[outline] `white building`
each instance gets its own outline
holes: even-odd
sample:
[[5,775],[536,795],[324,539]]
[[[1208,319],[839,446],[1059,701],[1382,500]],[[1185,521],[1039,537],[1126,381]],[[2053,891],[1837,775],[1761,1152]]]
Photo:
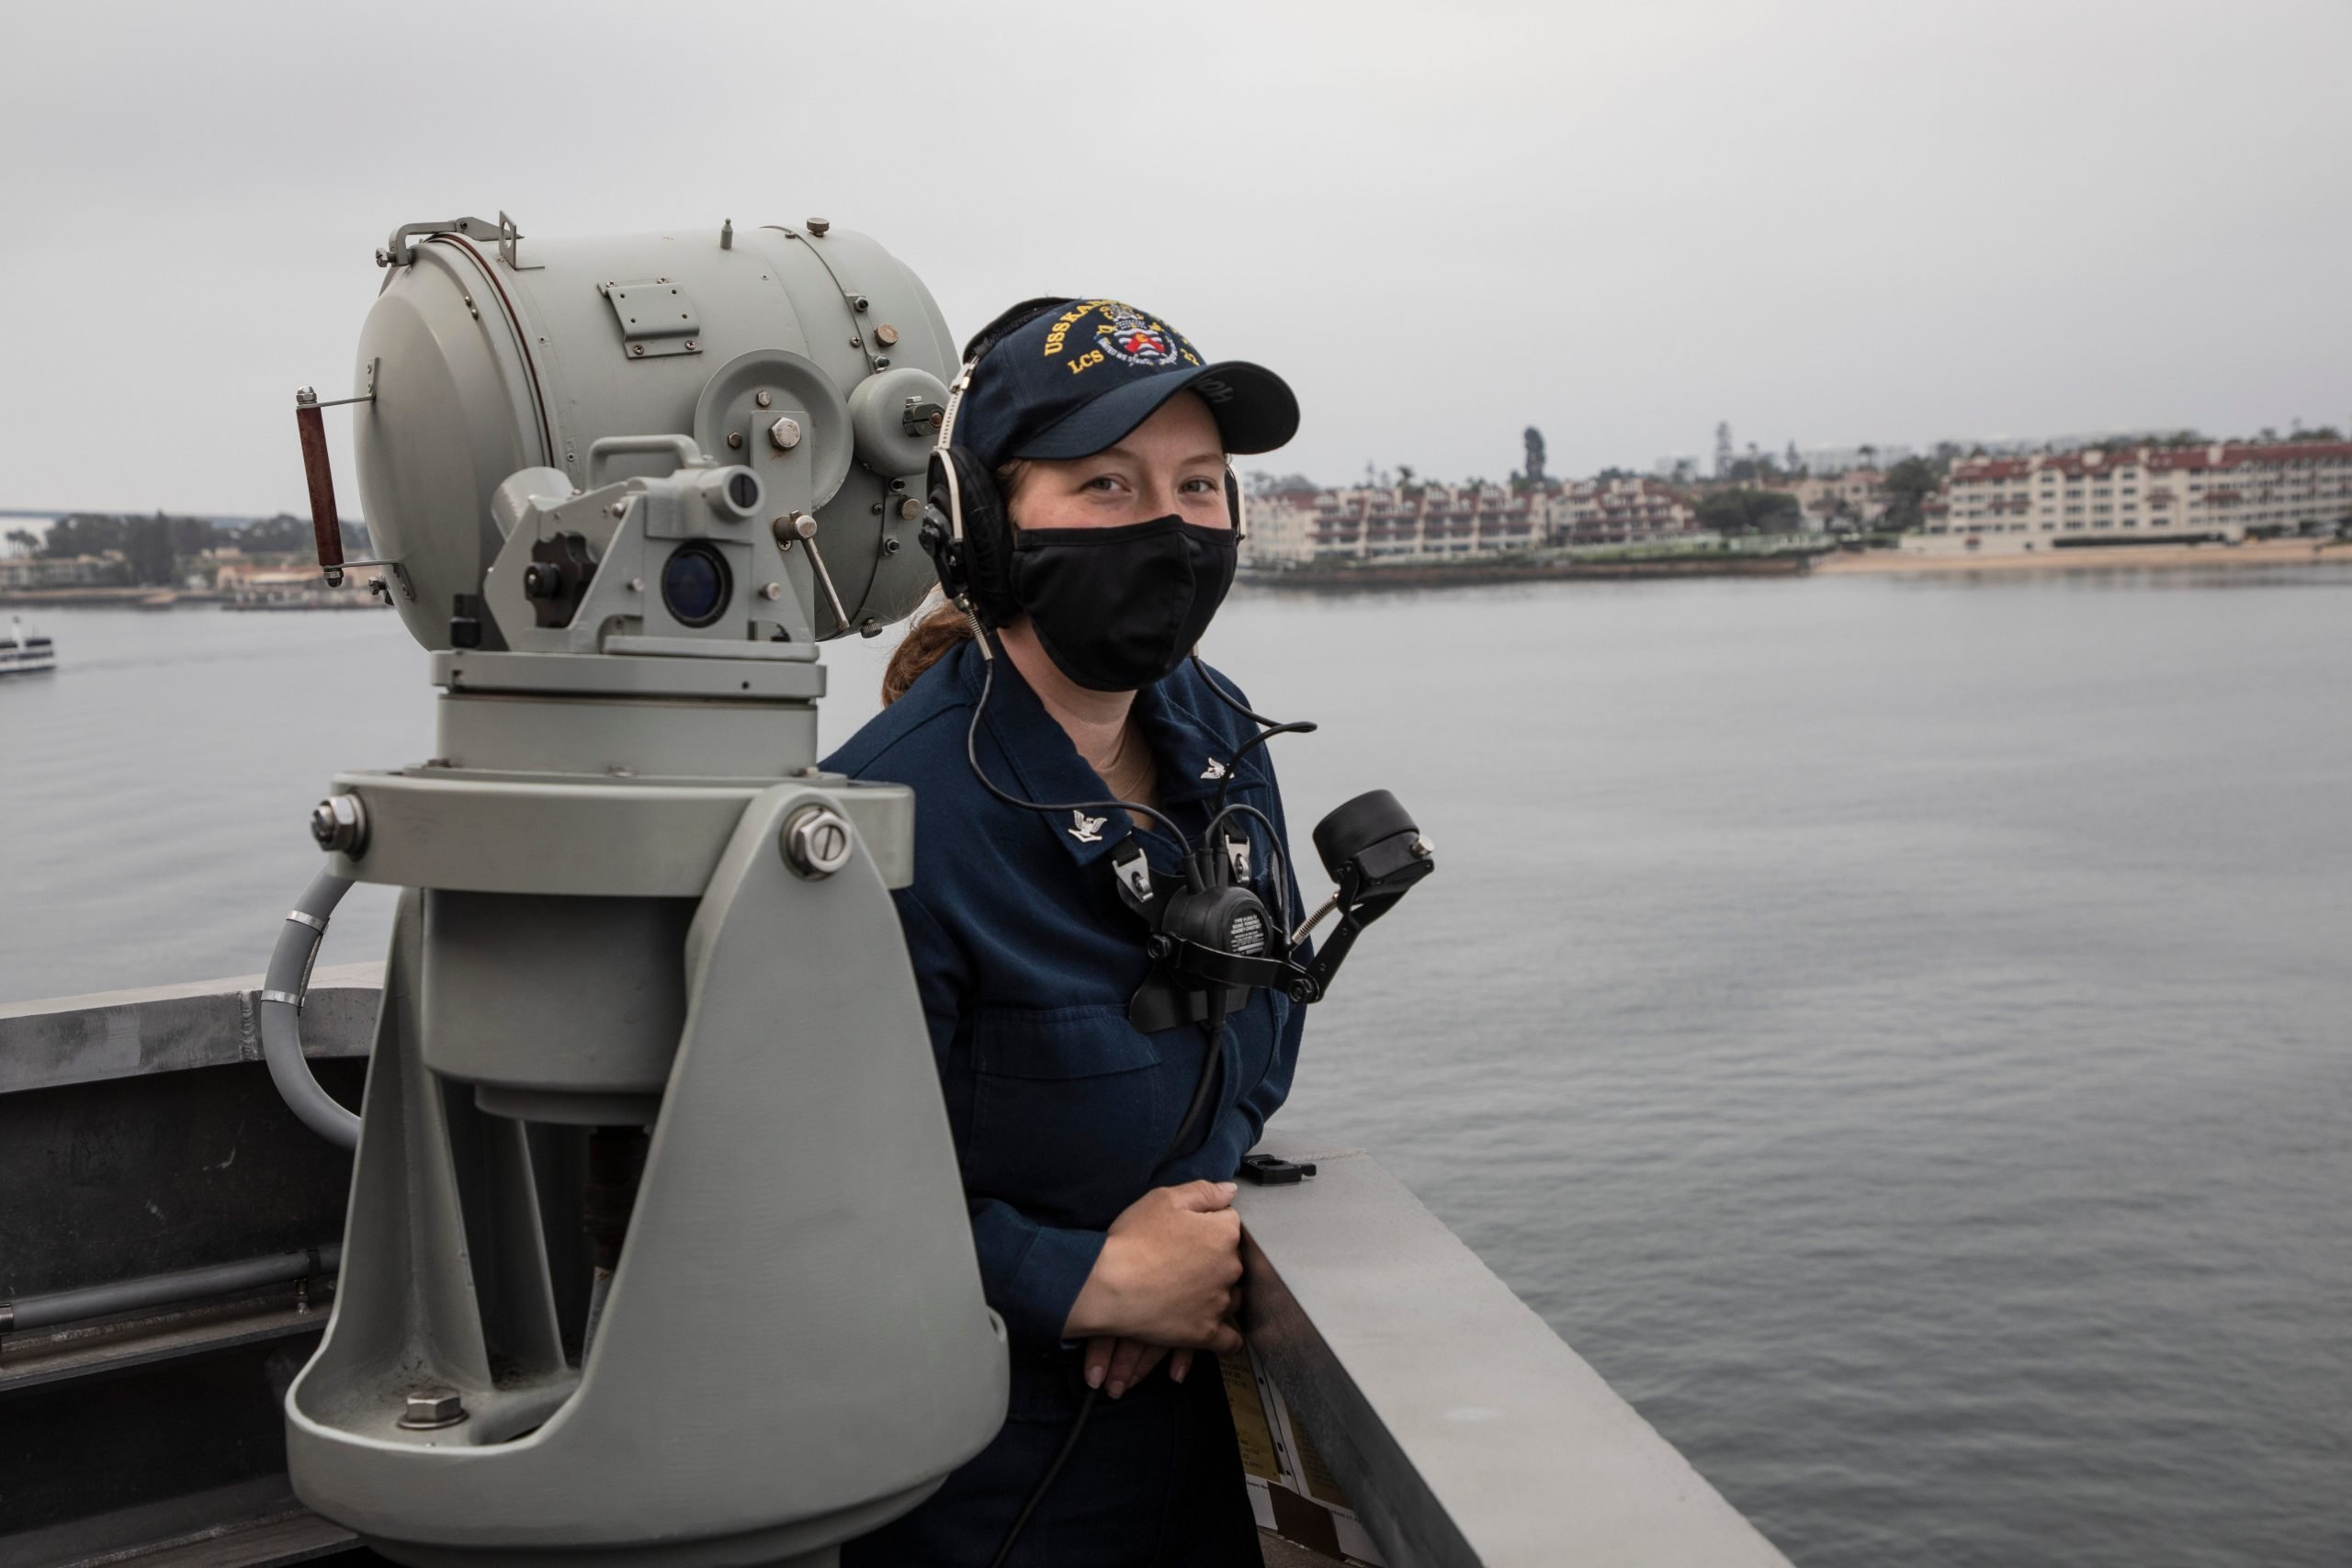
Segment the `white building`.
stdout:
[[2077,451],[2018,457],[1971,459],[1954,466],[1945,487],[1946,512],[1905,538],[1905,549],[1922,553],[2018,551],[2105,544],[2238,540],[2255,535],[2331,529],[2352,518],[2352,442],[2292,442]]
[[1616,478],[1576,482],[1551,496],[1549,542],[1564,546],[1594,546],[1642,544],[1699,533],[1701,527],[1687,494],[1652,478]]
[[112,581],[121,564],[119,551],[111,557],[83,556],[67,558],[53,558],[33,555],[0,558],[0,588],[32,589],[101,585]]
[[1312,526],[1317,514],[1317,490],[1265,491],[1245,498],[1243,513],[1245,536],[1241,547],[1241,564],[1263,568],[1278,568],[1312,559]]
[[1789,492],[1796,498],[1806,526],[1819,530],[1873,526],[1889,508],[1883,471],[1871,468],[1854,468],[1838,471],[1811,469],[1798,478],[1772,482],[1764,488]]
[[1433,483],[1408,486],[1356,487],[1279,494],[1251,502],[1252,560],[1263,564],[1335,559],[1418,561],[1527,548],[1543,542],[1549,498],[1541,491],[1520,492],[1496,485],[1455,487]]

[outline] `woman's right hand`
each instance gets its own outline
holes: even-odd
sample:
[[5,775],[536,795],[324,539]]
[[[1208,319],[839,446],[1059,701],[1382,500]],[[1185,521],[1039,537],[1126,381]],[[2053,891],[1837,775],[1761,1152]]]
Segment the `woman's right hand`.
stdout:
[[1231,1208],[1236,1185],[1202,1181],[1150,1190],[1118,1216],[1064,1326],[1064,1337],[1120,1337],[1172,1348],[1229,1352],[1239,1348],[1242,1337],[1231,1320],[1238,1305],[1240,1222]]

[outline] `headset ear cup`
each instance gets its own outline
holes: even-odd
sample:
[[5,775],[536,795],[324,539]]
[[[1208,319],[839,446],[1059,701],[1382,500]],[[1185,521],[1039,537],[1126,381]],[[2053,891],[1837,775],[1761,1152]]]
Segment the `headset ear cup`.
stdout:
[[978,459],[962,448],[949,447],[944,456],[954,465],[962,503],[961,563],[964,591],[985,621],[1001,626],[1021,613],[1012,591],[1011,568],[1013,543],[1012,525],[993,476]]
[[935,448],[928,459],[925,488],[928,504],[924,521],[919,534],[919,543],[933,560],[941,588],[950,602],[962,597],[967,592],[967,580],[961,549],[955,540],[957,498],[948,478],[944,456]]

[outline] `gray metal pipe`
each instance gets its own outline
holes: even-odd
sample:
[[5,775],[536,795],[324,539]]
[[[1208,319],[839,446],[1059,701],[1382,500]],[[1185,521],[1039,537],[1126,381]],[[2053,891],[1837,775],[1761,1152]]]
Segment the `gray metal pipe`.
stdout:
[[300,1251],[203,1267],[0,1303],[0,1330],[24,1330],[256,1289],[319,1274],[334,1273],[339,1269],[340,1244],[327,1244]]
[[266,1062],[281,1098],[304,1123],[322,1136],[345,1149],[356,1147],[360,1118],[334,1099],[320,1086],[302,1052],[299,1011],[328,920],[351,882],[329,871],[322,871],[304,891],[282,928],[259,995],[259,1025]]

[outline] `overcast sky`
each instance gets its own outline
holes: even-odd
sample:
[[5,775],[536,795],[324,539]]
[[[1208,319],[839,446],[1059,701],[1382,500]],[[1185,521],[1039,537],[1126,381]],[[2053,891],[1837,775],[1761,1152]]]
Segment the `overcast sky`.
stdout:
[[1306,412],[1297,441],[1269,464],[1332,483],[1401,462],[1444,479],[1507,474],[1529,423],[1546,432],[1556,473],[1708,451],[1717,419],[1770,448],[2191,424],[2214,432],[2352,421],[2351,6],[2341,0],[1996,4],[1238,5],[604,4],[128,5],[11,0],[0,128],[8,230],[0,240],[0,506],[256,512],[303,504],[288,397],[296,385],[340,386],[379,276],[370,254],[398,221],[506,209],[538,234],[828,219],[876,235],[926,279],[959,336],[1012,299],[1039,292],[1121,295],[1162,314],[1216,355],[1260,358],[1292,379]]

